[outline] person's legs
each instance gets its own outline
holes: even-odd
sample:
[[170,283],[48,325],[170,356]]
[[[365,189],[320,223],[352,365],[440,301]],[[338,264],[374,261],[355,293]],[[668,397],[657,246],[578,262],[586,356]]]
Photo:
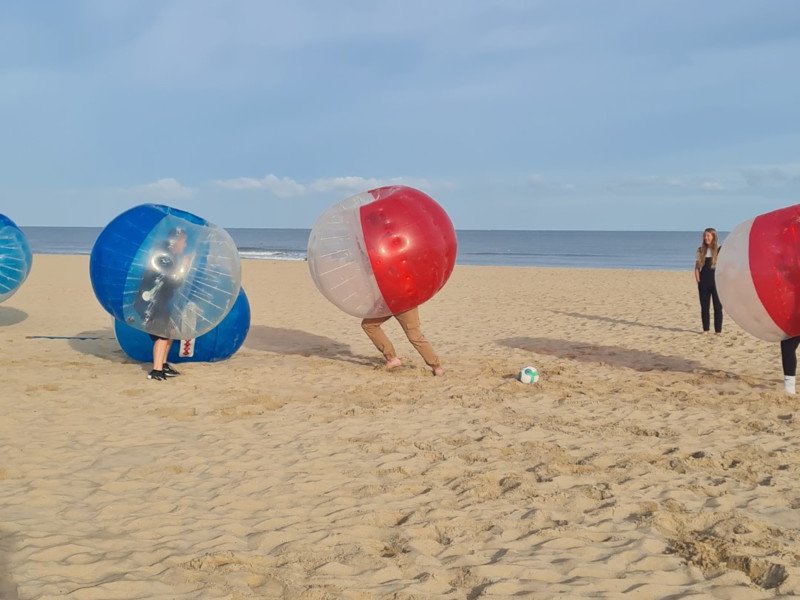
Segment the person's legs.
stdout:
[[703,332],[708,332],[710,328],[710,305],[711,293],[709,289],[702,285],[698,287],[701,310],[701,317]]
[[154,358],[153,363],[153,368],[159,370],[163,370],[163,365],[166,359],[171,341],[172,340],[160,338],[154,343],[154,350],[153,354]]
[[167,361],[168,357],[173,341],[173,339],[159,338],[158,342],[163,342],[159,345],[158,356],[154,355],[154,364],[161,364],[160,370],[168,377],[174,377],[180,374],[180,373],[169,365]]
[[714,327],[715,333],[722,333],[723,313],[723,309],[718,293],[716,286],[715,286],[710,289],[713,303],[714,311]]
[[796,351],[800,342],[800,336],[787,339],[781,341],[781,349],[783,372],[784,375],[796,376],[797,363]]
[[441,367],[440,361],[433,348],[424,336],[421,330],[418,309],[414,308],[394,316],[400,323],[409,341],[415,348],[423,358],[427,365],[431,367],[435,375],[442,375],[444,371]]
[[368,318],[363,319],[361,324],[362,328],[378,350],[382,353],[386,360],[387,367],[393,368],[401,365],[401,361],[397,356],[393,345],[380,326],[391,317],[386,315],[386,317]]
[[149,380],[150,379],[162,380],[166,378],[163,369],[171,342],[171,340],[154,336],[150,336],[155,338],[153,344],[153,368],[148,375]]
[[795,380],[797,364],[796,351],[799,344],[800,346],[800,335],[792,338],[786,339],[781,341],[781,353],[784,378],[784,384],[786,392],[790,394],[795,394],[796,388],[796,380]]

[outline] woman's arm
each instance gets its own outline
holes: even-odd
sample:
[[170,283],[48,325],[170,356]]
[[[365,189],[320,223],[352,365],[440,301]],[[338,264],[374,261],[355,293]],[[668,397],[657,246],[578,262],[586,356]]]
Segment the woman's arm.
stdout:
[[698,285],[700,282],[700,277],[702,262],[701,256],[702,254],[702,247],[697,249],[696,256],[694,272],[696,281]]

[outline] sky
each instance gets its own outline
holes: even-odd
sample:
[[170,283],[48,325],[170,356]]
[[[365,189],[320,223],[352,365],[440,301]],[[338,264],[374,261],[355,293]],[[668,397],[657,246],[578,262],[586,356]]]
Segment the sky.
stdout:
[[711,226],[726,231],[749,217],[800,201],[800,3],[795,0],[395,0],[283,0],[41,0],[0,2],[0,211],[21,225],[102,226],[130,206],[153,201],[188,210],[224,227],[311,227],[321,212],[343,198],[381,185],[404,184],[424,190],[446,209],[457,229],[701,230]]

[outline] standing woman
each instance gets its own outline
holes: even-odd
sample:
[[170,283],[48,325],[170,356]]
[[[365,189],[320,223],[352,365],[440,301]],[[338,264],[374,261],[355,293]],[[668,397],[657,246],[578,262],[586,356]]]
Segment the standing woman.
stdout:
[[698,287],[701,310],[703,333],[708,334],[710,327],[710,303],[713,299],[714,311],[714,329],[717,334],[722,332],[723,310],[716,287],[715,275],[718,253],[721,248],[718,243],[717,231],[713,228],[706,228],[703,233],[702,243],[697,252],[695,267],[695,274]]

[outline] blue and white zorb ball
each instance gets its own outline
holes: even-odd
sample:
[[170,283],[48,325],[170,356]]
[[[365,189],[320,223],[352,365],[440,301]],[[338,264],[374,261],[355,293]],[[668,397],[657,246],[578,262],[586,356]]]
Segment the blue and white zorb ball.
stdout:
[[518,381],[523,383],[528,384],[536,383],[539,379],[539,372],[535,367],[527,366],[520,370],[517,377]]
[[[167,359],[170,363],[195,362],[214,362],[227,359],[239,349],[245,340],[250,326],[250,306],[243,287],[233,307],[219,324],[211,330],[198,338],[173,340],[169,349]],[[123,351],[134,360],[145,362],[152,361],[153,342],[145,332],[133,328],[118,320],[114,320],[115,335]]]
[[32,254],[26,237],[13,221],[0,213],[0,302],[4,301],[15,293],[26,279],[30,271],[32,262]]
[[163,205],[146,204],[132,208],[112,220],[100,234],[92,249],[90,260],[90,275],[94,291],[103,308],[115,318],[135,328],[159,337],[171,339],[190,339],[199,337],[219,324],[234,305],[240,289],[241,274],[238,250],[231,236],[224,230],[193,214]]

